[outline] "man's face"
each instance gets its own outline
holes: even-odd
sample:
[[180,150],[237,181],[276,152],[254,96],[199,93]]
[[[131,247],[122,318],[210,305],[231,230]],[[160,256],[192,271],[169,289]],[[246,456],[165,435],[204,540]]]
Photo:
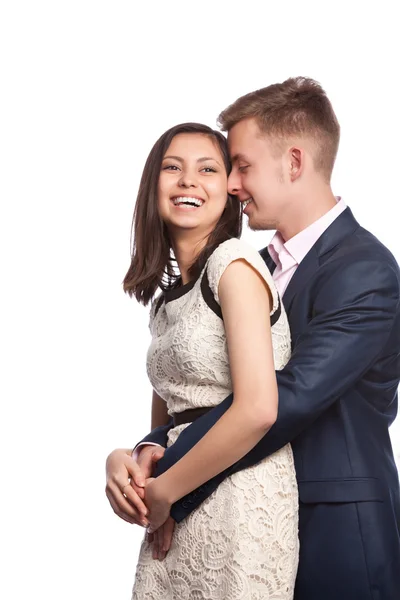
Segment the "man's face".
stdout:
[[254,230],[263,230],[278,229],[287,201],[288,186],[285,181],[284,162],[284,155],[278,153],[267,136],[261,133],[257,124],[254,119],[244,119],[231,128],[228,135],[229,150],[232,161],[232,170],[228,180],[228,189],[231,194],[236,195],[244,207],[244,213],[248,216],[250,228]]

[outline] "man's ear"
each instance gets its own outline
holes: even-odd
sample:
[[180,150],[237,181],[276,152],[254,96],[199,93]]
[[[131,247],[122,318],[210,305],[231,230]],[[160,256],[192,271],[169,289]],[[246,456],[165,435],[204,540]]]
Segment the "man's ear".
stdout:
[[298,147],[291,147],[289,150],[289,174],[291,182],[293,182],[298,179],[302,172],[304,164],[304,153],[302,149]]

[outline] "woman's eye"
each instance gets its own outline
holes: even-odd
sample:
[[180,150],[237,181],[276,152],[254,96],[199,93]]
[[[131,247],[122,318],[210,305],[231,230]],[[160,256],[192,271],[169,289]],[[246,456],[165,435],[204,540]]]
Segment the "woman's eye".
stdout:
[[213,172],[215,173],[216,171],[217,170],[211,167],[205,167],[201,170],[208,173]]
[[167,165],[163,167],[163,170],[179,170],[179,168],[175,165]]
[[245,166],[241,166],[238,168],[239,172],[243,173],[244,172],[246,171],[249,165],[243,165]]

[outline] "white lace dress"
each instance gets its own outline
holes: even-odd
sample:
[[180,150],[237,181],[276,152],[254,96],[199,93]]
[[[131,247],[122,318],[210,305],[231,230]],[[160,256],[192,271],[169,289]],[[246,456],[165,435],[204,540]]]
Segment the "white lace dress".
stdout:
[[[132,598],[136,600],[291,600],[293,596],[298,560],[298,493],[291,447],[288,445],[256,465],[226,478],[211,496],[175,527],[172,545],[165,559],[161,561],[152,559],[151,547],[146,541],[142,543]],[[157,300],[153,305],[150,318],[152,341],[148,354],[148,373],[154,389],[167,402],[169,414],[195,408],[215,406],[230,394],[232,389],[223,320],[205,302],[201,288],[202,275],[196,281],[168,293],[156,312]],[[226,268],[233,260],[244,259],[256,269],[269,285],[273,298],[272,316],[279,306],[278,294],[270,273],[258,252],[241,240],[233,239],[220,245],[210,257],[206,266],[209,285],[217,302],[219,279]],[[283,305],[281,315],[271,329],[276,369],[282,369],[290,357],[290,332]],[[173,444],[187,424],[170,429],[168,445]]]

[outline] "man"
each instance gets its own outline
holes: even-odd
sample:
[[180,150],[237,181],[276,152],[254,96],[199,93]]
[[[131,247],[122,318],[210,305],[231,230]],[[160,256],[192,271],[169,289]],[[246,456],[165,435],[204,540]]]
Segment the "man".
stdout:
[[[251,229],[278,230],[270,245],[261,251],[283,298],[292,334],[292,356],[286,367],[277,373],[279,396],[279,414],[276,424],[248,455],[174,505],[170,514],[178,523],[211,494],[226,476],[254,464],[290,442],[294,453],[300,500],[300,558],[295,595],[295,600],[393,600],[400,596],[400,510],[399,483],[388,430],[397,413],[397,390],[400,378],[400,277],[398,265],[388,250],[373,236],[359,225],[343,201],[333,196],[330,181],[339,141],[339,126],[331,105],[323,90],[314,80],[294,78],[241,97],[220,115],[221,127],[227,132],[233,167],[229,179],[229,189],[244,205]],[[161,474],[190,450],[215,423],[233,401],[231,396],[188,426],[157,464],[156,475]],[[136,485],[127,496],[136,507],[130,514],[143,522],[143,493]],[[138,449],[143,472],[148,475],[150,461],[163,453],[155,448]],[[166,446],[168,426],[153,431],[142,443]],[[138,484],[139,469],[133,460],[128,468]],[[114,510],[118,503],[113,496]]]

